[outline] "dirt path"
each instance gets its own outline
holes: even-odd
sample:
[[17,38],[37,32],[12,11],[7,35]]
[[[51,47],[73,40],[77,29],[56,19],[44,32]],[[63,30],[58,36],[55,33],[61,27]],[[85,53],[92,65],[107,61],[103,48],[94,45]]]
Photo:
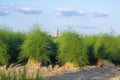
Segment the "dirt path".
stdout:
[[[120,67],[116,67],[115,65],[111,64],[108,64],[104,65],[104,67],[90,66],[88,66],[80,68],[74,68],[70,65],[66,66],[60,66],[62,67],[58,66],[52,67],[53,66],[41,67],[38,65],[30,66],[26,66],[27,74],[28,77],[32,76],[30,75],[34,75],[39,71],[40,71],[40,75],[43,77],[43,80],[116,80],[120,80]],[[17,72],[22,71],[24,68],[24,66],[22,66],[10,67],[7,71],[5,68],[5,66],[1,67],[0,68],[0,69],[5,71],[6,72],[8,72],[14,70]],[[114,78],[114,77],[118,76],[119,76],[119,79],[118,78]],[[115,79],[110,79],[113,78]]]
[[110,80],[112,78],[117,76],[120,72],[120,71],[119,71],[116,69],[111,69],[99,68],[95,67],[97,68],[87,69],[83,69],[73,73],[66,73],[59,75],[57,75],[45,78],[42,80]]

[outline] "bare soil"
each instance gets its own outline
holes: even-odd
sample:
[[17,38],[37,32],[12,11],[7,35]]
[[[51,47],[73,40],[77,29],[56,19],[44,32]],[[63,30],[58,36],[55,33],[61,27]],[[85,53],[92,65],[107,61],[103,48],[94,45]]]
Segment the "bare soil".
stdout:
[[57,65],[53,67],[50,65],[46,67],[42,67],[37,64],[35,65],[33,65],[29,66],[31,65],[21,66],[17,66],[11,67],[6,70],[5,66],[0,67],[0,70],[4,70],[6,73],[13,70],[13,68],[16,72],[17,74],[19,71],[23,71],[23,68],[26,67],[27,72],[27,76],[32,76],[34,75],[39,71],[41,75],[43,78],[43,80],[120,80],[120,71],[119,67],[115,66],[116,67],[105,67],[107,66],[103,67],[93,66],[88,66],[80,68],[76,67],[78,68],[75,68],[71,65],[73,64],[67,64],[63,66],[59,67],[61,66]]
[[[89,68],[83,69],[81,69],[75,72],[72,72],[64,73],[60,75],[51,76],[43,79],[46,80],[120,80],[120,77],[119,79],[115,78],[117,79],[114,78],[120,75],[120,71],[119,71],[116,69],[110,70],[112,69],[107,69],[100,67],[102,68],[95,67],[93,68],[91,68],[87,69]],[[92,65],[91,67],[93,67]]]

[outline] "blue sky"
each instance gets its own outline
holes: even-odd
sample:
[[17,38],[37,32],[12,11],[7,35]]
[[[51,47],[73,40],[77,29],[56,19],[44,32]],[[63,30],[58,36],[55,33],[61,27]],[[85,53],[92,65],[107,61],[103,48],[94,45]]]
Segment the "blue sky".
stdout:
[[69,27],[73,29],[78,32],[83,33],[91,34],[103,32],[109,32],[113,31],[116,33],[120,34],[120,15],[119,17],[120,11],[120,0],[1,0],[0,3],[0,25],[6,25],[10,27],[14,30],[27,31],[31,28],[31,26],[35,24],[39,24],[43,30],[47,31],[48,32],[53,35],[56,33],[57,28],[61,31],[62,31],[69,28]]

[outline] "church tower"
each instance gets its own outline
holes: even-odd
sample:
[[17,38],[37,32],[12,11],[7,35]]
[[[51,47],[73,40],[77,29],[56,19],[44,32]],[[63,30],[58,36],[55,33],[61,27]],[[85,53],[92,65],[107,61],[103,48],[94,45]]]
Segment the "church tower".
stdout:
[[57,31],[56,36],[59,37],[59,30],[57,28]]
[[59,30],[57,28],[56,37],[55,35],[56,38],[59,37]]

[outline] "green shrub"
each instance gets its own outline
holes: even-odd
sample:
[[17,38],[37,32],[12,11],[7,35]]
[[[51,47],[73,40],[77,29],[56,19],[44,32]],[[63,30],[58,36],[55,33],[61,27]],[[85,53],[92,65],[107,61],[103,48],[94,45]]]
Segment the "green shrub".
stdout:
[[7,51],[7,47],[6,44],[1,41],[0,42],[0,65],[6,65],[4,64],[8,63],[9,57],[9,55]]
[[84,45],[85,45],[87,49],[87,53],[88,57],[90,63],[94,64],[98,61],[97,60],[101,59],[105,59],[111,61],[115,63],[120,63],[120,52],[119,54],[120,50],[120,36],[114,36],[116,35],[106,33],[106,34],[91,35],[85,36],[84,36],[83,40],[84,38]]
[[110,61],[119,62],[120,64],[120,37],[119,37],[112,35],[104,35],[104,39],[105,49],[106,56]]
[[22,50],[19,56],[20,61],[28,59],[34,62],[38,62],[40,61],[41,63],[46,65],[46,64],[51,62],[51,61],[50,57],[54,55],[55,53],[55,48],[54,50],[55,46],[53,45],[55,45],[53,41],[53,38],[45,32],[41,31],[41,30],[38,25],[35,25],[33,29],[26,35],[25,41],[24,41],[22,46],[21,47]]
[[0,26],[0,65],[4,65],[8,63],[10,58],[8,51],[9,46],[8,45],[7,43],[9,39],[9,36],[10,30],[7,29]]
[[105,47],[104,43],[103,39],[104,41],[103,36],[98,35],[95,42],[94,47],[94,55],[96,59],[100,59],[104,57],[105,55]]
[[94,46],[94,52],[95,56],[97,59],[101,58],[106,59],[111,61],[115,61],[120,62],[120,52],[119,54],[120,50],[120,40],[115,36],[111,34],[102,34],[98,36],[96,42]]
[[8,51],[10,55],[10,59],[9,62],[11,63],[19,61],[18,60],[18,56],[21,50],[20,47],[21,46],[23,42],[25,37],[25,33],[19,32],[12,32],[9,38],[9,39],[8,43],[9,47]]
[[[3,53],[4,55],[8,54],[7,55],[5,58],[6,62],[4,60],[5,64],[6,64],[14,62],[17,62],[17,58],[20,51],[20,47],[24,39],[24,33],[20,32],[15,32],[10,29],[3,26],[1,26],[0,29],[0,42],[1,46],[0,44],[1,52],[0,52],[2,57]],[[3,47],[4,49],[4,54],[3,51]],[[0,61],[2,62],[1,59]]]
[[0,40],[4,42],[5,43],[7,43],[9,39],[10,33],[11,35],[11,30],[5,27],[1,26],[0,27]]
[[94,46],[94,54],[96,59],[108,59],[108,55],[109,57],[107,50],[111,47],[108,45],[113,44],[112,40],[112,36],[108,34],[99,34],[96,39]]
[[97,37],[97,35],[85,35],[83,38],[83,42],[87,50],[87,54],[88,58],[90,64],[96,64],[97,61],[95,57],[94,51],[94,47]]
[[86,49],[83,44],[82,36],[81,36],[75,32],[71,31],[68,31],[64,32],[60,35],[62,36],[59,36],[57,40],[58,46],[58,62],[59,60],[60,64],[64,64],[68,62],[74,63],[75,65],[79,66],[83,66],[87,64],[88,64],[88,59],[86,53]]

